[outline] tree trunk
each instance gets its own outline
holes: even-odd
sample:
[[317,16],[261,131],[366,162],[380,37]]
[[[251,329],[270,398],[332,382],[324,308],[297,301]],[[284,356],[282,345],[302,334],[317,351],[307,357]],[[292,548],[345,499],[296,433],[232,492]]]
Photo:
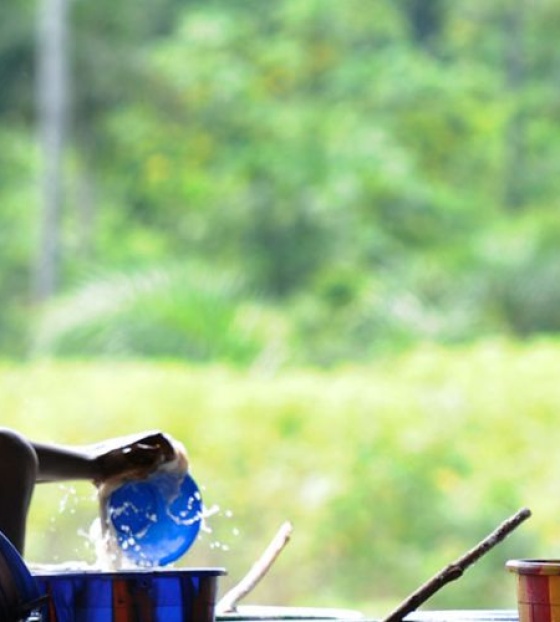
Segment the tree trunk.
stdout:
[[526,184],[526,117],[523,104],[521,100],[524,90],[526,78],[525,39],[525,33],[526,23],[524,1],[511,8],[506,20],[504,29],[507,33],[506,44],[506,83],[512,102],[513,109],[511,113],[505,133],[504,199],[504,203],[507,210],[514,211],[521,210],[525,202]]
[[37,84],[37,98],[42,161],[42,171],[39,244],[34,272],[34,297],[36,301],[41,302],[53,295],[56,290],[59,279],[63,193],[63,161],[68,108],[67,28],[68,8],[68,0],[41,0],[38,19],[37,60],[38,79]]

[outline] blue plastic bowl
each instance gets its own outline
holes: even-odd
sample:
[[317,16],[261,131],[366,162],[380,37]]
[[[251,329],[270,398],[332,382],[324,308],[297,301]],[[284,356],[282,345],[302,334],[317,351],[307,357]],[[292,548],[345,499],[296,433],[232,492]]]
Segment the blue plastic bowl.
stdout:
[[175,561],[185,554],[195,541],[201,526],[203,505],[199,488],[190,475],[180,476],[173,474],[159,472],[144,480],[128,482],[117,489],[109,496],[107,504],[108,518],[113,526],[117,541],[126,559],[139,567],[165,566]]
[[4,534],[0,530],[0,620],[22,619],[38,604],[41,595],[37,584],[19,553]]

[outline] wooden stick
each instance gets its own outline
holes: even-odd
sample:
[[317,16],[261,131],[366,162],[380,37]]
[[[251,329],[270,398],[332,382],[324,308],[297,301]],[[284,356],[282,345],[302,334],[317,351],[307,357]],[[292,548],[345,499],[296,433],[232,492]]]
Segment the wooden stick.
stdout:
[[251,591],[252,591],[268,571],[276,559],[288,542],[292,534],[293,528],[291,522],[285,522],[281,527],[261,556],[242,580],[222,597],[216,607],[216,612],[220,614],[234,612],[239,601]]
[[392,611],[382,622],[401,622],[405,616],[415,610],[446,584],[461,577],[466,569],[507,536],[531,515],[529,508],[523,508],[500,524],[491,534],[462,556],[447,566],[421,586]]

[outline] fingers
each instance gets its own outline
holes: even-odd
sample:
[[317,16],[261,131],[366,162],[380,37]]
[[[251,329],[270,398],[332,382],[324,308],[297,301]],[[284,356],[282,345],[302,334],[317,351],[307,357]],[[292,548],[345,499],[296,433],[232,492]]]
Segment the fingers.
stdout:
[[141,438],[134,442],[127,448],[130,452],[137,451],[149,453],[154,452],[161,456],[163,462],[168,460],[172,460],[175,456],[175,446],[171,438],[165,434],[160,432],[156,432]]
[[136,437],[133,441],[119,447],[113,448],[98,456],[100,477],[95,481],[98,486],[109,479],[139,479],[145,477],[162,465],[172,461],[178,456],[177,448],[182,447],[168,436],[159,432],[140,437]]

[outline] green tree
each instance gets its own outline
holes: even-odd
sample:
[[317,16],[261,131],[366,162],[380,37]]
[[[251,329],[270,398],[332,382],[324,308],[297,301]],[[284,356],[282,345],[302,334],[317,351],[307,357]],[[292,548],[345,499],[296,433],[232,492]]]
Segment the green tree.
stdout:
[[[159,0],[141,7],[129,0],[115,8],[104,0],[98,3],[74,2],[71,14],[73,111],[62,241],[64,256],[61,290],[77,286],[90,274],[149,269],[176,261],[203,264],[216,273],[236,271],[246,286],[246,296],[275,306],[294,326],[302,351],[313,351],[312,360],[372,354],[380,343],[408,343],[419,338],[464,340],[488,331],[519,330],[524,309],[536,304],[535,298],[515,304],[515,319],[508,284],[523,260],[529,274],[556,260],[547,252],[542,219],[554,220],[558,192],[555,82],[547,79],[557,60],[553,23],[559,10],[547,0],[529,10],[503,2],[420,3],[415,1],[363,3],[352,0],[283,0],[267,5],[257,2]],[[33,50],[29,40],[34,3],[2,9],[10,22],[23,19],[0,50],[0,67],[12,89],[0,97],[0,118],[28,143],[32,104],[29,85],[13,67],[25,67]],[[555,330],[556,322],[542,307],[533,313],[530,332]],[[524,254],[509,241],[512,235],[527,236],[533,246]]]

